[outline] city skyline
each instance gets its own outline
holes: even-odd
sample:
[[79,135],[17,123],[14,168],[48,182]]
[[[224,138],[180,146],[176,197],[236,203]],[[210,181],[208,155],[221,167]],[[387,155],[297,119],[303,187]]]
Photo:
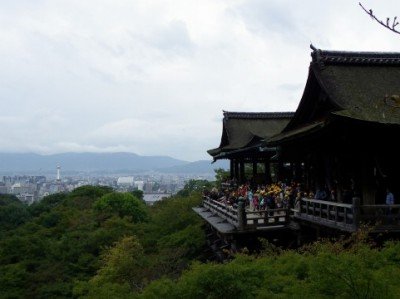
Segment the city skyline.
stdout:
[[[230,1],[59,1],[3,1],[0,5],[0,42],[5,46],[1,48],[0,89],[0,152],[30,152],[44,154],[71,152],[129,152],[141,155],[164,155],[189,161],[210,159],[205,150],[218,146],[220,140],[222,111],[295,111],[303,91],[310,59],[310,42],[320,49],[370,51],[399,51],[399,37],[370,19],[355,1]],[[362,3],[384,19],[399,14],[395,1],[380,2],[369,0]]]

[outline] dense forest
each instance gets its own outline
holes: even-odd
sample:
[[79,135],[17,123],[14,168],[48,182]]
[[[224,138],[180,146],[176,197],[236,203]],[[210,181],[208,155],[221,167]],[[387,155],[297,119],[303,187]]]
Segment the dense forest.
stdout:
[[83,186],[69,193],[51,195],[28,207],[13,196],[0,194],[0,298],[7,298],[398,298],[400,294],[400,242],[388,242],[381,246],[375,246],[363,232],[342,240],[330,241],[322,240],[295,250],[285,250],[263,241],[263,248],[259,252],[251,254],[244,250],[225,263],[215,263],[206,254],[205,238],[202,221],[191,209],[201,201],[199,190],[206,182],[190,181],[180,193],[171,198],[158,202],[153,206],[145,206],[141,192],[127,193],[118,193],[107,187]]

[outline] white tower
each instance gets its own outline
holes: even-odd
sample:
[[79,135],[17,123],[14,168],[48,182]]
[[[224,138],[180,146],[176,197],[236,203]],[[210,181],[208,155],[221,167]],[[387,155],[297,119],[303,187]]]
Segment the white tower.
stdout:
[[61,179],[60,178],[60,170],[61,168],[58,164],[57,169],[57,178],[56,178],[59,183]]

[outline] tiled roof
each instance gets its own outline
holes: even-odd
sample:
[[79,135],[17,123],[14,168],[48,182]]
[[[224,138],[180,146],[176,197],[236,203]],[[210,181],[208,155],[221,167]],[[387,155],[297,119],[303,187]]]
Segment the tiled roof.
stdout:
[[314,62],[327,65],[332,64],[338,64],[361,65],[400,65],[400,53],[396,52],[359,52],[337,51],[332,51],[317,49],[313,45],[309,46],[314,50],[311,54],[313,61]]
[[[400,125],[400,53],[386,52],[363,52],[329,51],[317,49],[311,45],[312,51],[312,60],[307,83],[301,100],[295,115],[279,136],[274,136],[270,141],[278,143],[298,129],[305,127],[319,120],[333,117],[335,119],[346,118],[388,125]],[[319,107],[318,113],[314,113],[315,107]]]
[[293,117],[294,113],[295,112],[233,112],[223,111],[224,117],[226,119],[272,119],[289,118]]
[[222,152],[229,152],[249,147],[258,144],[261,140],[266,139],[280,132],[286,126],[290,119],[294,114],[294,112],[233,112],[223,111],[224,116],[223,123],[223,127],[220,145],[219,147],[208,151],[209,154],[214,157],[218,155]]

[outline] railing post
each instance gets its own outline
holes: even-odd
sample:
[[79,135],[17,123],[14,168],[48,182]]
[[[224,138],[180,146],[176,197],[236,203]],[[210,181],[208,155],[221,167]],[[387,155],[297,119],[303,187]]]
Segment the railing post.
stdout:
[[210,207],[210,198],[206,196],[203,198],[202,206],[209,209]]
[[357,229],[359,225],[360,215],[360,198],[356,197],[355,196],[352,200],[353,208],[353,224],[355,227]]
[[320,213],[319,217],[322,218],[322,214],[323,204],[321,203],[319,203],[319,210],[320,208],[319,213],[320,211],[319,215]]
[[334,212],[335,210],[335,216],[334,214],[335,219],[335,223],[337,223],[338,219],[339,208],[340,207],[336,206]]
[[238,229],[240,230],[244,230],[247,224],[246,214],[245,207],[245,203],[243,199],[241,197],[238,202],[237,214],[238,220]]

